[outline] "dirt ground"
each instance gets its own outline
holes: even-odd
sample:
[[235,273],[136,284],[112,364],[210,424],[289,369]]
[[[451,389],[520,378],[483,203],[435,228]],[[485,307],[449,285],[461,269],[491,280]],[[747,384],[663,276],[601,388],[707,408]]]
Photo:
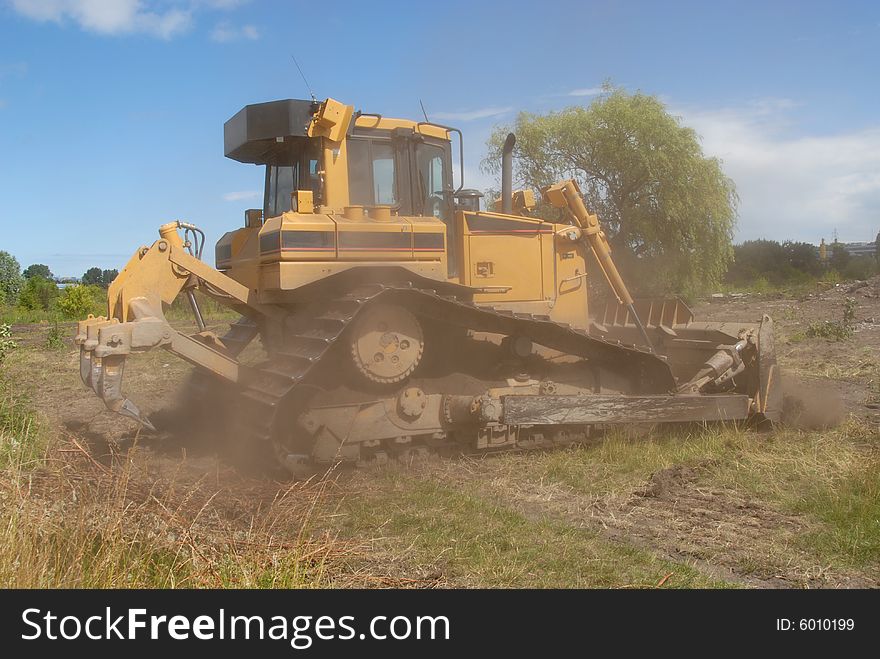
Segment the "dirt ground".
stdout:
[[[812,483],[810,470],[848,470],[854,460],[877,461],[877,435],[880,413],[880,279],[819,289],[799,297],[742,295],[704,300],[692,306],[697,317],[713,320],[755,319],[765,312],[775,319],[778,355],[802,430],[788,430],[778,439],[737,431],[710,437],[698,434],[625,439],[550,453],[523,454],[477,459],[433,459],[416,465],[336,471],[326,476],[309,522],[309,534],[331,534],[350,550],[331,571],[330,585],[495,586],[880,587],[880,556],[853,558],[844,550],[827,550],[812,540],[831,534],[822,515],[800,503],[790,490]],[[292,486],[274,475],[243,476],[203,445],[193,445],[174,432],[144,433],[130,422],[112,414],[78,380],[78,358],[71,345],[62,350],[44,350],[46,326],[15,326],[12,331],[22,348],[8,366],[61,441],[84,474],[114,471],[133,461],[143,482],[176,478],[197,486],[203,501],[212,495],[226,529],[253,527]],[[190,367],[163,351],[132,357],[126,367],[125,390],[148,415],[174,408]],[[843,341],[809,338],[808,325],[821,320],[840,321],[847,297],[856,299],[854,335]],[[838,474],[829,471],[828,483],[838,483]],[[855,440],[846,429],[859,427]]]

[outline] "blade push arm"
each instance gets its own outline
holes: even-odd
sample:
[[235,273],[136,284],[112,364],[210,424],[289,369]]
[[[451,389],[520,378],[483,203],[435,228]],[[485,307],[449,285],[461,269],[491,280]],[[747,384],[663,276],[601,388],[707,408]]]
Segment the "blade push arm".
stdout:
[[577,182],[573,180],[566,180],[549,187],[544,192],[545,197],[553,207],[565,208],[569,211],[582,236],[590,247],[612,291],[620,304],[627,306],[647,345],[652,345],[646,331],[635,310],[632,298],[611,256],[611,250],[604,232],[599,223],[597,215],[589,213],[585,205]]

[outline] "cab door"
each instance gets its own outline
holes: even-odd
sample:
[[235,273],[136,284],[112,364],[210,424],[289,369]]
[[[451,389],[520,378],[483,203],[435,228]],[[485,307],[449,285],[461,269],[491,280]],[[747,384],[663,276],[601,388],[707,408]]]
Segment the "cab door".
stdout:
[[441,220],[446,226],[447,276],[451,279],[459,276],[459,236],[453,212],[453,191],[451,169],[451,149],[448,141],[428,138],[418,135],[413,138],[412,200],[414,205],[413,214],[424,217],[431,217]]

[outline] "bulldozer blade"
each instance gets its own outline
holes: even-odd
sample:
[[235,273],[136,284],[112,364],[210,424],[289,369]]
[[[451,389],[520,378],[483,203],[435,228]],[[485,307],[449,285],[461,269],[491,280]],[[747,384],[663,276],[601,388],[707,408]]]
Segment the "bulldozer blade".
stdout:
[[503,421],[510,424],[569,425],[600,424],[693,422],[744,420],[749,414],[749,397],[744,395],[684,396],[656,395],[593,395],[511,396],[503,396]]
[[756,403],[757,412],[764,420],[774,423],[780,420],[782,412],[783,393],[781,380],[776,358],[773,331],[773,322],[769,315],[764,315],[758,333],[758,383],[759,387]]

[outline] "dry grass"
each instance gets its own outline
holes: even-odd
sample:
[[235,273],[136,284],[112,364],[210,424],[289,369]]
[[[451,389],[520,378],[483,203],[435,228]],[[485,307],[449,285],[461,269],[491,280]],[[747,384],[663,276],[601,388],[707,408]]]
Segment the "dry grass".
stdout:
[[354,547],[328,533],[315,531],[315,507],[324,495],[327,482],[276,485],[268,481],[249,483],[227,470],[194,475],[181,460],[167,473],[156,473],[155,465],[144,459],[136,448],[103,465],[75,435],[50,436],[25,401],[6,386],[0,399],[0,587],[28,588],[59,587],[119,588],[125,587],[322,587],[343,576],[328,568],[332,564],[341,564]]

